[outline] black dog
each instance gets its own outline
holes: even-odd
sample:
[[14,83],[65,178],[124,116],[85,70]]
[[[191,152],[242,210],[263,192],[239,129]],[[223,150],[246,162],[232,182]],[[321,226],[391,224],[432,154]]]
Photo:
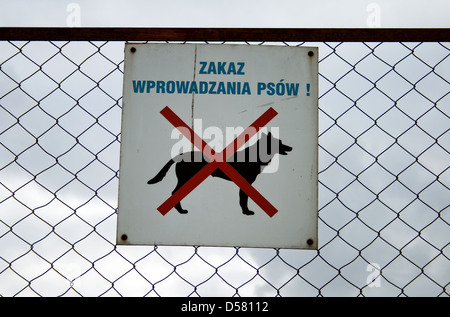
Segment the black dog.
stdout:
[[[293,148],[283,144],[280,140],[273,138],[270,132],[267,134],[262,134],[261,138],[254,144],[241,151],[235,152],[227,161],[235,170],[251,184],[256,180],[256,178],[269,163],[275,154],[287,155]],[[193,151],[181,154],[170,160],[166,164],[156,176],[147,182],[147,184],[154,184],[162,180],[172,165],[176,162],[176,175],[178,179],[178,183],[172,193],[173,194],[210,161],[199,151]],[[240,199],[239,202],[244,215],[252,215],[255,213],[247,208],[248,195],[240,189],[239,194]],[[219,169],[217,169],[211,175],[215,177],[219,177],[229,181],[231,179]],[[189,212],[182,208],[180,202],[174,208],[181,214],[185,214]]]

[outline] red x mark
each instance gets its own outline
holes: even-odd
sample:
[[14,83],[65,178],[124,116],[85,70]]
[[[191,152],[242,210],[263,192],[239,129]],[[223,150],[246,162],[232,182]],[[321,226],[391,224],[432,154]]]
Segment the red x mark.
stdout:
[[[156,209],[163,215],[167,214],[171,209],[218,168],[220,169],[271,217],[277,213],[277,209],[269,202],[230,165],[226,160],[231,156],[254,135],[264,126],[278,114],[273,108],[270,108],[245,130],[219,154],[215,154],[214,150],[173,112],[169,107],[166,107],[159,112],[171,123],[192,143],[198,148],[201,145],[200,149],[211,161],[207,164],[179,189],[160,206]],[[221,157],[216,162],[216,157]]]

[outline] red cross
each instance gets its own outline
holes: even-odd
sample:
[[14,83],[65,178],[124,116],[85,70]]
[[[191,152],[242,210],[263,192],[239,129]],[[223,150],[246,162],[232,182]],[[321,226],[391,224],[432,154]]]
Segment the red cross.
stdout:
[[[231,156],[254,135],[271,120],[278,114],[273,108],[270,108],[263,114],[245,130],[220,153],[216,154],[214,150],[173,112],[169,107],[166,107],[159,112],[173,125],[192,143],[197,147],[201,144],[201,148],[199,148],[211,161],[207,164],[161,205],[156,209],[163,215],[167,214],[171,209],[218,168],[220,169],[259,206],[271,217],[276,214],[278,210],[269,202],[230,165],[226,160]],[[215,157],[221,157],[217,161]]]

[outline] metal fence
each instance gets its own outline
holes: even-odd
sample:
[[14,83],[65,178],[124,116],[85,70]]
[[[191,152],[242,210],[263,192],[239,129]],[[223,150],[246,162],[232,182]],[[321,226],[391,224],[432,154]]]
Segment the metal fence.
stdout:
[[115,241],[119,162],[124,41],[31,41],[0,41],[0,296],[337,296],[448,296],[450,276],[450,169],[450,117],[450,43],[443,42],[238,42],[243,45],[306,45],[319,47],[319,247],[316,251],[275,249],[139,246],[116,246]]

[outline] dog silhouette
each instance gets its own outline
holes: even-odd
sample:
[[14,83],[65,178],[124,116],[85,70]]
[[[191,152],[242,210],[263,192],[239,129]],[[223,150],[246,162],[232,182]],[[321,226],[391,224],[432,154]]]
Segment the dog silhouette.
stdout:
[[[283,144],[281,140],[274,138],[270,132],[267,134],[263,133],[256,143],[240,151],[235,152],[227,161],[249,184],[253,183],[262,171],[270,162],[275,154],[286,155],[293,149],[290,146]],[[147,184],[154,184],[160,182],[165,176],[172,165],[176,163],[175,171],[178,181],[176,186],[172,193],[173,194],[207,164],[211,161],[202,154],[199,150],[182,153],[168,161],[156,176],[147,182]],[[248,209],[248,195],[240,188],[239,195],[239,203],[242,209],[243,215],[253,215],[254,212]],[[223,179],[231,181],[229,177],[218,168],[211,175],[214,177],[219,177]],[[175,205],[175,209],[181,214],[186,214],[189,212],[182,208],[180,202]]]

